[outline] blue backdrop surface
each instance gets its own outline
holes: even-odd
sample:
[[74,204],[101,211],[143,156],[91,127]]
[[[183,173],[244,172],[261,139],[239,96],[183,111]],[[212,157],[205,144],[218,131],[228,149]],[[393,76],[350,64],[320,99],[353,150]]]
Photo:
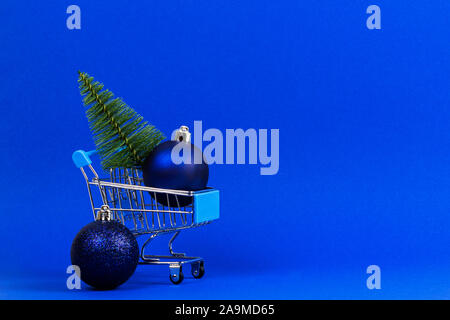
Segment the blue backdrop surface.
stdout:
[[[182,299],[187,298],[320,298],[449,298],[450,156],[449,136],[450,2],[445,0],[425,1],[240,1],[75,1],[3,1],[0,10],[0,73],[1,198],[0,207],[0,298],[67,298],[71,299],[118,298]],[[116,291],[98,292],[87,288],[71,291],[66,288],[66,269],[70,262],[70,244],[80,228],[92,220],[83,178],[70,160],[73,150],[94,148],[77,85],[77,69],[90,73],[167,135],[178,126],[201,120],[204,128],[280,129],[280,170],[276,176],[260,176],[258,165],[212,165],[209,184],[221,190],[221,219],[214,224],[179,235],[177,250],[206,257],[206,274],[203,280],[186,279],[181,286],[171,286],[166,269],[141,266],[130,280]],[[366,268],[373,264],[381,267],[381,290],[366,289]],[[73,3],[81,7],[81,30],[68,30],[66,8]],[[381,30],[368,30],[366,8],[373,3],[381,8]],[[155,249],[165,249],[162,241]]]

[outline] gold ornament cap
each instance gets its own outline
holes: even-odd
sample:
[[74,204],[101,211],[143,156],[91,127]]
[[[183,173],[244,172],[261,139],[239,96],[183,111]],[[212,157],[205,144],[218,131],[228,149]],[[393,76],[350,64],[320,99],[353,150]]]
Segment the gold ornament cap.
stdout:
[[180,128],[175,131],[175,141],[184,142],[186,143],[191,141],[191,133],[189,132],[189,128],[186,126],[180,126]]

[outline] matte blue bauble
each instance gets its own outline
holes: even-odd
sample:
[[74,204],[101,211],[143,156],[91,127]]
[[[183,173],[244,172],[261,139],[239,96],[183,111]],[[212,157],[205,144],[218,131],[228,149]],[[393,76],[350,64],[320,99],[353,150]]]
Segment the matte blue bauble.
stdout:
[[71,249],[71,260],[73,265],[79,266],[81,275],[80,278],[87,284],[98,289],[106,290],[114,288],[124,283],[134,272],[137,266],[139,257],[139,249],[137,241],[131,232],[123,225],[115,221],[95,221],[82,228],[73,241]]
[[[153,187],[170,189],[194,191],[206,188],[208,182],[209,172],[208,166],[204,160],[201,150],[188,142],[167,141],[158,145],[150,154],[145,161],[142,167],[143,173],[144,184],[149,187]],[[191,146],[190,163],[173,164],[171,157],[171,153],[174,146],[179,143],[189,143]],[[177,207],[178,205],[175,196],[171,195],[167,203],[167,194],[157,194],[156,199],[159,203],[166,206]],[[177,196],[179,205],[183,207],[192,203],[192,197],[182,196]],[[202,163],[198,164],[193,163],[196,157],[202,159]],[[150,193],[153,198],[154,193]]]

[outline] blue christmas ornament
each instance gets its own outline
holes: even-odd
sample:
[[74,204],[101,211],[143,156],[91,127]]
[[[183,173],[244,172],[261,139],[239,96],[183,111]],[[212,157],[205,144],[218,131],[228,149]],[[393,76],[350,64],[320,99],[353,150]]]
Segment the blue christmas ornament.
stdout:
[[[146,186],[159,188],[194,191],[206,188],[208,182],[209,172],[209,168],[205,161],[201,150],[189,142],[190,136],[187,127],[182,126],[177,132],[176,141],[167,141],[160,144],[152,151],[145,161],[142,167],[144,183]],[[156,200],[162,205],[174,207],[183,207],[192,203],[192,197],[184,196],[177,196],[178,202],[174,195],[169,195],[169,203],[167,200],[167,194],[156,194]],[[172,149],[179,144],[188,144],[188,148],[183,148],[190,151],[186,158],[190,160],[178,164],[173,163],[171,155]],[[195,163],[195,159],[200,160],[200,163]],[[151,192],[152,197],[155,197],[154,193]]]
[[124,283],[134,272],[137,266],[139,257],[139,249],[137,241],[129,229],[120,223],[115,221],[103,221],[99,220],[91,223],[82,228],[73,241],[71,249],[71,260],[73,265],[77,265],[80,269],[80,278],[87,284],[98,289],[106,290],[114,288]]

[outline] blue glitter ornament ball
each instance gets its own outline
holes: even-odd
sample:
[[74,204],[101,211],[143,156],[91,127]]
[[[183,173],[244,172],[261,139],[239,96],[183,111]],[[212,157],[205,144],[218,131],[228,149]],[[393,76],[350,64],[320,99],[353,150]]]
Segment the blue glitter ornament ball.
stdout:
[[139,249],[138,244],[135,238],[128,228],[116,221],[95,221],[82,228],[73,241],[71,249],[71,260],[73,265],[79,266],[81,275],[80,278],[87,284],[98,289],[105,290],[112,289],[124,283],[134,272],[137,266],[139,257]]
[[[209,169],[207,164],[200,149],[189,142],[167,141],[158,145],[150,154],[145,161],[142,167],[144,184],[149,187],[194,191],[206,188],[209,176]],[[180,143],[190,143],[190,163],[174,164],[171,158],[171,154],[173,147]],[[161,204],[166,206],[177,207],[179,202],[180,208],[192,203],[192,197],[184,196],[177,196],[178,204],[174,195],[170,195],[168,203],[166,194],[156,194],[156,200]],[[193,159],[202,159],[202,163],[196,164]],[[154,197],[154,193],[150,194]]]

